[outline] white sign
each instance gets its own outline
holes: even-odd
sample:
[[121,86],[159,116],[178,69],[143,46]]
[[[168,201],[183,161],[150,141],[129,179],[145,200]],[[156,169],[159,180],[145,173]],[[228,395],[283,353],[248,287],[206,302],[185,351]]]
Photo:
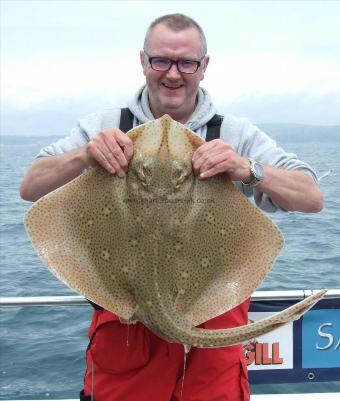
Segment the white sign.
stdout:
[[[244,344],[245,353],[248,367],[249,370],[262,370],[285,369],[293,369],[293,323],[291,322],[272,332],[256,338]],[[257,321],[275,314],[268,312],[249,312],[249,319],[252,321]]]

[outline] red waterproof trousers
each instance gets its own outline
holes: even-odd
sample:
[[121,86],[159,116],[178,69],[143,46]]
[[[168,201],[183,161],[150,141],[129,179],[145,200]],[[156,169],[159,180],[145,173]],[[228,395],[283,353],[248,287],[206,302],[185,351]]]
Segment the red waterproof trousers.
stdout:
[[[140,323],[129,325],[121,324],[117,316],[105,310],[95,311],[89,332],[90,342],[87,352],[87,369],[84,382],[84,400],[92,393],[95,401],[249,401],[250,396],[246,365],[241,345],[212,349],[192,348],[187,355],[185,371],[183,382],[184,356],[184,349],[182,345],[163,341]],[[199,326],[208,329],[228,328],[247,324],[247,317],[249,301],[247,301],[230,311]]]

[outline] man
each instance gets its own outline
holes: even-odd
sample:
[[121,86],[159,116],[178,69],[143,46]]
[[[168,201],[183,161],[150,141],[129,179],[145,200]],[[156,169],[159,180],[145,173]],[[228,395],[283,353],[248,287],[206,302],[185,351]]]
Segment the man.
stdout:
[[[93,396],[96,401],[190,401],[249,401],[249,389],[243,353],[241,345],[216,349],[191,349],[187,357],[184,386],[183,381],[183,346],[163,341],[139,323],[129,326],[120,323],[118,317],[106,310],[95,310],[89,334],[90,342],[87,353],[87,369],[81,399],[86,400]],[[206,137],[208,123],[216,113],[207,92],[199,86],[209,63],[204,33],[194,20],[179,14],[161,17],[152,23],[145,38],[144,49],[139,55],[147,85],[139,90],[129,106],[135,126],[166,114],[190,128],[202,137]],[[308,165],[277,147],[275,142],[247,121],[230,116],[225,116],[220,128],[220,138],[205,143],[194,153],[192,161],[195,171],[202,180],[225,171],[247,196],[254,195],[256,204],[264,210],[273,211],[280,209],[289,211],[320,212],[323,204],[322,194],[317,186],[315,173]],[[80,121],[69,136],[41,150],[37,160],[29,170],[21,186],[21,195],[24,199],[33,201],[80,175],[89,166],[98,163],[109,172],[124,178],[133,153],[133,147],[130,139],[118,129],[121,113],[118,108],[98,114],[93,114]],[[203,324],[202,327],[211,329],[235,327],[247,323],[248,300],[232,310]]]

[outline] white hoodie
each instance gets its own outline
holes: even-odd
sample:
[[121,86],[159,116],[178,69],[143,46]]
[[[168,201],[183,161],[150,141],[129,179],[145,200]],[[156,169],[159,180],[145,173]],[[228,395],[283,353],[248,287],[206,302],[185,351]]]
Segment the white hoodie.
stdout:
[[[240,155],[274,167],[303,171],[317,181],[316,173],[309,165],[297,159],[295,154],[285,152],[282,148],[278,147],[275,141],[269,137],[257,127],[244,118],[237,118],[231,115],[226,115],[223,120],[220,133],[220,139],[231,145],[236,152]],[[119,127],[120,117],[120,108],[114,108],[91,114],[84,118],[79,120],[78,124],[71,130],[70,135],[42,149],[36,157],[41,157],[58,155],[85,145],[100,131],[104,129]],[[207,122],[215,115],[216,110],[207,91],[203,88],[199,88],[196,108],[185,125],[205,140],[207,128]],[[149,107],[147,86],[143,86],[138,91],[130,103],[129,108],[134,116],[133,127],[155,119]],[[254,195],[255,203],[262,209],[269,212],[273,212],[279,209],[268,196],[257,189],[253,189],[236,182],[237,187],[248,197]]]

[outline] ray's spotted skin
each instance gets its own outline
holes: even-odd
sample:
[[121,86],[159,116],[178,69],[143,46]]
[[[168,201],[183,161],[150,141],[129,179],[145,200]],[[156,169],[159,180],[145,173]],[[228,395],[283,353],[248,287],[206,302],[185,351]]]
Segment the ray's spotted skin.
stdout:
[[195,176],[192,167],[192,154],[204,142],[194,133],[167,115],[137,127],[127,133],[133,142],[134,152],[126,177],[118,178],[97,167],[37,201],[25,216],[26,229],[41,260],[60,280],[92,301],[120,316],[123,321],[140,320],[157,334],[169,341],[200,347],[219,347],[240,343],[275,329],[288,322],[298,318],[315,304],[325,293],[320,292],[269,318],[246,326],[222,330],[207,330],[194,327],[233,308],[249,297],[261,283],[270,269],[283,245],[283,238],[277,227],[239,192],[224,173],[204,181]]

